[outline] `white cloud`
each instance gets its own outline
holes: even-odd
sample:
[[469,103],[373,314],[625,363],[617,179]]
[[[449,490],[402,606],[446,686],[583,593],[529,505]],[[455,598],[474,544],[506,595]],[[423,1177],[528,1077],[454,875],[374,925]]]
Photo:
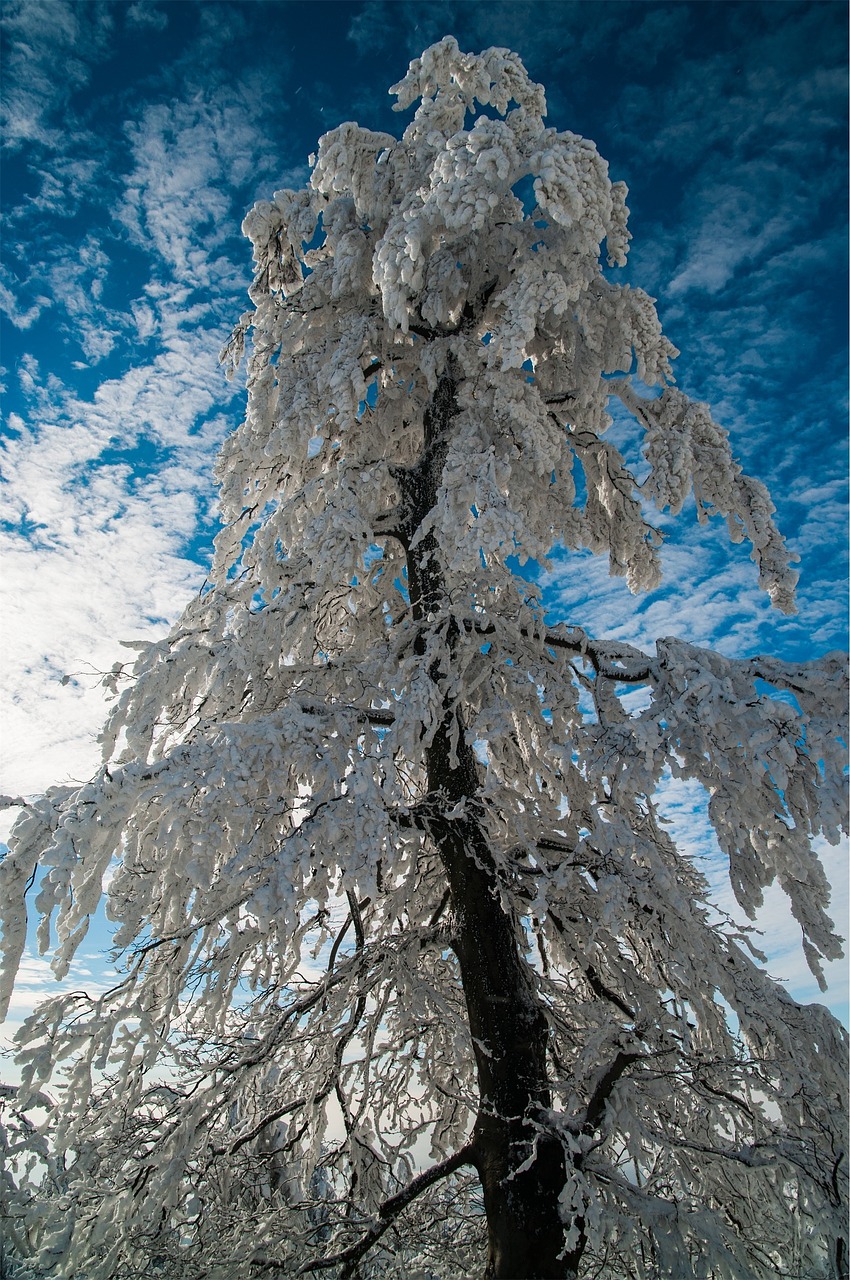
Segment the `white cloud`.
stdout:
[[[31,795],[56,781],[89,776],[99,760],[96,740],[106,709],[96,673],[127,657],[119,640],[153,636],[174,620],[205,574],[185,553],[213,507],[212,461],[222,438],[238,419],[238,407],[227,420],[222,413],[241,393],[225,383],[216,358],[247,283],[249,253],[238,231],[242,208],[234,184],[271,166],[248,99],[236,87],[210,102],[202,91],[190,100],[148,104],[128,130],[132,155],[131,171],[113,173],[105,190],[88,189],[102,222],[79,243],[56,235],[39,265],[39,280],[86,360],[72,362],[77,371],[107,359],[124,372],[102,380],[86,398],[57,376],[59,361],[45,360],[45,372],[31,353],[18,360],[18,383],[27,408],[14,417],[15,434],[6,440],[0,458],[7,524],[0,543],[3,559],[0,693],[6,706],[0,761],[4,790]],[[118,213],[146,258],[134,267],[137,294],[119,310],[103,302],[121,278],[124,257],[109,228],[115,182],[126,192]],[[44,183],[36,205],[41,216],[60,190]],[[145,362],[139,362],[139,340],[148,344]]]
[[150,29],[156,31],[164,31],[168,24],[168,18],[166,13],[156,5],[152,3],[145,3],[141,0],[136,0],[136,2],[130,5],[125,12],[125,20],[128,26],[140,29]]
[[3,28],[8,44],[4,70],[5,88],[3,110],[5,146],[13,151],[25,145],[40,144],[51,148],[65,143],[69,121],[61,119],[74,93],[88,82],[93,65],[105,56],[113,24],[112,16],[106,6],[83,6],[67,0],[7,0],[3,12]]
[[45,307],[49,306],[50,299],[40,294],[26,309],[19,304],[12,291],[4,284],[0,282],[0,308],[9,318],[16,328],[23,330],[29,329],[40,316]]
[[558,552],[553,559],[552,568],[539,578],[553,618],[583,625],[591,634],[634,644],[652,650],[656,638],[672,634],[697,645],[712,645],[731,656],[770,648],[777,628],[789,625],[772,612],[766,596],[757,588],[757,575],[744,546],[729,546],[723,522],[704,528],[697,525],[691,508],[687,507],[677,523],[664,516],[656,521],[669,536],[661,551],[663,580],[660,589],[643,596],[632,596],[622,578],[610,578],[607,559],[585,553]]
[[238,103],[204,101],[201,95],[192,100],[148,105],[139,121],[127,125],[135,166],[126,179],[124,196],[116,215],[139,246],[153,249],[174,280],[197,288],[220,287],[223,277],[232,276],[232,265],[215,252],[234,234],[238,221],[231,207],[232,186],[248,157],[256,154],[258,139],[257,129],[246,109]]
[[767,159],[734,166],[706,163],[693,187],[685,224],[679,229],[685,257],[667,287],[667,294],[674,297],[689,290],[717,293],[734,280],[740,287],[739,271],[743,264],[754,262],[801,239],[806,229],[803,220],[810,207],[788,188],[785,167]]
[[142,301],[133,301],[130,306],[138,337],[143,342],[154,336],[157,330],[157,319],[151,307]]
[[[211,461],[228,424],[215,406],[229,394],[215,359],[220,333],[207,334],[206,345],[181,333],[176,324],[168,346],[150,363],[101,384],[90,401],[83,401],[64,388],[45,386],[32,359],[20,370],[34,408],[31,424],[17,418],[18,436],[5,441],[0,463],[6,494],[7,529],[0,535],[2,619],[0,689],[6,708],[0,758],[2,790],[32,795],[58,780],[89,777],[98,762],[96,736],[107,710],[95,674],[128,657],[119,640],[153,636],[174,619],[205,576],[201,567],[186,559],[185,550],[212,503]],[[121,452],[141,447],[149,454],[152,466],[140,475],[121,460]],[[69,684],[60,683],[66,674],[76,675]]]
[[78,131],[63,140],[57,139],[57,144],[67,146],[69,154],[54,151],[43,165],[32,164],[32,173],[41,182],[38,192],[27,199],[26,203],[11,211],[9,217],[10,227],[26,232],[26,227],[34,211],[45,212],[64,217],[75,214],[82,202],[90,199],[108,164],[104,151],[104,142],[88,133]]
[[[50,311],[53,345],[52,355],[58,365],[63,347],[55,345],[57,337],[80,347],[92,364],[109,355],[129,325],[123,314],[104,305],[103,298],[112,268],[110,259],[100,239],[91,233],[79,242],[70,244],[62,238],[47,239],[47,245],[34,265],[31,253],[19,255],[17,265],[21,272],[20,279],[10,270],[5,271],[6,285],[0,285],[0,306],[19,329],[29,329],[41,318],[44,311]],[[43,337],[38,329],[32,338],[34,348]]]
[[[35,549],[22,537],[0,537],[0,554],[4,562],[0,648],[3,656],[2,689],[4,708],[0,769],[7,790],[32,796],[53,783],[88,778],[100,760],[95,736],[107,710],[96,674],[129,657],[118,645],[119,639],[150,638],[161,633],[164,619],[171,621],[203,576],[197,566],[180,558],[173,549],[173,528],[192,526],[195,506],[187,497],[159,495],[158,502],[147,494],[136,500],[122,518],[98,529],[97,518],[76,516],[78,531],[73,546],[58,544],[49,550]],[[96,495],[105,507],[118,486],[105,481],[106,494]]]

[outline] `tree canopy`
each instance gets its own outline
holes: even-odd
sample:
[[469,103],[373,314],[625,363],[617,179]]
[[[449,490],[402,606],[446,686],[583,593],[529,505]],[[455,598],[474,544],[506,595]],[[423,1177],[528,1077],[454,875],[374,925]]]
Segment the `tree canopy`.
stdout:
[[[788,894],[812,969],[841,954],[814,839],[837,841],[844,818],[846,667],[840,654],[797,665],[762,656],[735,660],[668,636],[649,653],[549,621],[537,591],[514,569],[559,547],[600,553],[635,592],[658,585],[661,542],[650,508],[725,518],[733,542],[748,541],[761,584],[779,610],[792,610],[795,579],[764,485],[744,475],[708,408],[679,391],[652,298],[615,280],[628,248],[626,193],[589,140],[544,126],[545,95],[507,49],[465,55],[449,37],[417,58],[392,92],[415,113],[400,139],[346,122],[321,138],[308,186],[257,204],[244,221],[256,265],[251,301],[222,356],[233,372],[250,337],[247,416],[219,457],[222,521],[210,580],[169,635],[112,677],[121,691],[103,735],[103,768],[86,786],[53,790],[22,812],[0,871],[6,1001],[26,941],[26,894],[38,875],[39,939],[63,977],[104,894],[122,974],[112,991],[55,995],[36,1010],[22,1032],[22,1111],[65,1071],[33,1164],[31,1128],[21,1124],[3,1206],[31,1275],[110,1277],[398,1276],[829,1277],[846,1270],[846,1033],[824,1007],[799,1005],[765,972],[749,932],[712,908],[702,870],[668,835],[655,798],[669,776],[700,782],[740,909],[751,916],[774,879]],[[615,401],[644,429],[642,456],[627,460],[606,435]]]

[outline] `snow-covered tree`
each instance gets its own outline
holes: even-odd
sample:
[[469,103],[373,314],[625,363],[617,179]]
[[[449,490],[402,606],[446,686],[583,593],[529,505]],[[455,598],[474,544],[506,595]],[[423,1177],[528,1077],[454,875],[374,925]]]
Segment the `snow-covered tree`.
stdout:
[[[42,1161],[5,1199],[36,1275],[205,1279],[319,1274],[415,1277],[837,1277],[846,1271],[845,1032],[822,1006],[799,1006],[762,968],[748,932],[711,908],[703,873],[667,833],[655,799],[669,776],[699,782],[739,906],[751,916],[774,879],[787,891],[811,966],[839,955],[814,837],[836,841],[841,824],[845,666],[838,654],[804,664],[728,657],[667,637],[651,653],[593,638],[579,625],[549,625],[538,596],[511,564],[544,560],[554,546],[602,553],[635,592],[658,584],[660,536],[648,521],[649,504],[678,513],[692,494],[699,519],[722,515],[734,541],[749,540],[762,584],[778,609],[791,610],[795,580],[763,485],[743,475],[710,411],[678,390],[652,298],[611,278],[627,257],[626,196],[589,140],[544,126],[544,93],[506,49],[465,55],[449,37],[417,58],[393,92],[416,113],[400,139],[347,122],[321,138],[308,187],[259,203],[245,219],[257,266],[251,301],[224,354],[233,369],[250,334],[247,419],[223,447],[219,467],[223,520],[211,580],[166,639],[143,647],[103,735],[103,768],[87,786],[52,791],[22,812],[1,871],[7,997],[26,938],[26,893],[37,875],[41,941],[63,977],[104,893],[122,976],[105,995],[62,994],[44,1002],[22,1030],[23,1108],[58,1070],[62,1089]],[[605,435],[615,401],[644,428],[643,457],[627,461]]]

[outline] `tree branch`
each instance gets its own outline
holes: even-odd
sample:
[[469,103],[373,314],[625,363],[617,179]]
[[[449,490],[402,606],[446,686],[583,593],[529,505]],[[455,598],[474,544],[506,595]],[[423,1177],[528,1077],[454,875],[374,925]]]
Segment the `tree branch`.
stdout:
[[642,1054],[620,1051],[599,1079],[587,1106],[582,1131],[587,1134],[592,1133],[598,1126],[603,1114],[605,1106],[616,1083],[631,1063],[641,1058]]
[[[597,673],[612,680],[627,683],[641,683],[656,675],[656,665],[653,660],[634,647],[626,644],[607,644],[593,640],[579,627],[561,628],[556,631],[545,631],[536,635],[545,646],[574,653],[587,658]],[[497,628],[492,624],[480,623],[470,619],[463,619],[464,628],[483,636],[494,635]],[[518,631],[523,638],[535,638],[535,633],[523,626]]]
[[309,1100],[305,1097],[289,1102],[266,1115],[246,1133],[237,1138],[227,1147],[222,1146],[211,1148],[214,1156],[231,1155],[258,1136],[265,1127],[286,1115],[306,1105]]
[[[598,675],[619,683],[643,683],[657,677],[657,666],[655,661],[635,648],[626,644],[610,645],[594,641],[579,627],[536,633],[524,627],[519,629],[519,634],[525,639],[537,638],[547,647],[573,653],[586,658]],[[313,703],[301,703],[300,708],[304,714],[326,717],[341,711],[348,711],[364,722],[381,727],[391,727],[395,722],[395,715],[393,711],[376,708],[362,708],[340,704],[325,706]],[[495,635],[496,625],[482,623],[469,619],[462,619],[462,625],[467,631],[483,637]]]
[[356,1243],[333,1255],[303,1264],[295,1274],[301,1275],[342,1265],[339,1280],[351,1280],[357,1263],[380,1238],[405,1208],[416,1198],[435,1183],[450,1175],[464,1165],[474,1163],[474,1148],[471,1142],[456,1153],[415,1177],[407,1186],[380,1206],[377,1219],[361,1238]]
[[[364,944],[365,938],[363,923],[360,906],[355,895],[350,890],[346,890],[346,896],[349,903],[351,915],[355,928],[356,944],[357,950],[361,950]],[[366,898],[363,904],[367,906],[370,900]]]

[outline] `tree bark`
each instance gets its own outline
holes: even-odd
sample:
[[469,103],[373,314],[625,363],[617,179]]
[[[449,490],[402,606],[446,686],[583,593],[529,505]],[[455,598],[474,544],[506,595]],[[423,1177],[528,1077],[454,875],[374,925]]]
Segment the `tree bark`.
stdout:
[[[516,925],[502,904],[496,868],[477,799],[478,773],[473,748],[466,740],[462,708],[444,702],[442,722],[425,754],[430,806],[428,826],[446,872],[453,908],[453,948],[457,954],[477,1069],[480,1108],[472,1134],[472,1159],[481,1179],[488,1228],[489,1252],[485,1276],[498,1280],[573,1280],[584,1245],[583,1230],[577,1247],[566,1254],[558,1200],[565,1182],[565,1157],[561,1142],[544,1129],[543,1114],[552,1104],[547,1078],[548,1025],[529,967],[518,946]],[[449,606],[437,539],[428,532],[411,548],[412,537],[436,502],[448,444],[451,419],[458,412],[451,368],[442,376],[425,417],[425,442],[419,462],[399,477],[411,607],[417,623],[444,612]],[[447,673],[435,668],[429,673],[436,683]],[[449,647],[454,633],[449,623]]]

